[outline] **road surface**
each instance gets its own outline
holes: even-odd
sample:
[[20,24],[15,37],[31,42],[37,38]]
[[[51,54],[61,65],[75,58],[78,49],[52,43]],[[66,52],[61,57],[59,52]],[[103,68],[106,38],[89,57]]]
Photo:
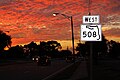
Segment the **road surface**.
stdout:
[[0,66],[0,80],[39,80],[43,79],[53,73],[57,71],[66,66],[70,65],[72,63],[66,63],[65,60],[53,60],[50,66],[37,66],[37,64],[33,62],[31,63],[16,64],[10,65]]

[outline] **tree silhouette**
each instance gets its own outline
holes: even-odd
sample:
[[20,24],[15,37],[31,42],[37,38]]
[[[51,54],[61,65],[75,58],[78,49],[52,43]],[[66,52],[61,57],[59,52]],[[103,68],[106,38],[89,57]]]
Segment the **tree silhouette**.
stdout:
[[9,51],[9,55],[8,53],[9,57],[10,58],[16,59],[20,58],[24,58],[24,51],[22,46],[17,45],[15,46],[10,48]]
[[48,51],[49,53],[49,49],[47,43],[47,42],[42,41],[41,43],[40,41],[39,50],[39,56],[47,55]]
[[[108,49],[107,46],[107,42],[108,42],[104,35],[102,35],[102,41],[87,41],[83,44],[81,43],[80,42],[76,48],[77,52],[78,50],[80,54],[81,53],[83,56],[91,54],[90,53],[91,46],[92,44],[92,49],[93,61],[97,62],[97,57],[101,56],[105,56],[105,54],[106,54]],[[89,54],[86,54],[87,53]]]
[[56,41],[49,41],[45,42],[40,42],[40,54],[43,55],[47,55],[53,57],[55,57],[57,55],[58,51],[58,49],[62,48],[61,47],[61,44]]
[[61,44],[56,41],[48,41],[47,43],[49,46],[51,51],[60,49],[61,48]]
[[37,51],[38,49],[37,48],[37,44],[33,41],[27,45],[29,49],[30,53],[29,52],[30,58],[31,58],[36,55],[38,55]]
[[2,31],[0,31],[0,51],[3,51],[5,47],[6,47],[10,48],[11,46],[11,42],[12,44],[11,40],[11,36],[7,35],[5,35],[7,34]]
[[86,55],[87,49],[87,48],[85,44],[83,43],[78,43],[78,46],[76,47],[76,51],[78,51],[77,55],[80,56],[81,54],[84,58],[87,54]]
[[61,44],[56,41],[48,41],[47,43],[50,55],[53,57],[57,56],[58,52],[58,49],[61,48]]
[[119,49],[120,51],[120,43],[116,42],[112,40],[111,41],[110,40],[108,44],[109,50],[109,56],[113,58],[118,58],[116,57],[120,56]]

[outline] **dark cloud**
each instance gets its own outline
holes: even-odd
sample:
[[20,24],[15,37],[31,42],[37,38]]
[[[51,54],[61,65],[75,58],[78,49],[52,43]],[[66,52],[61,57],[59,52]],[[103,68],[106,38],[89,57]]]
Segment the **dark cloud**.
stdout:
[[116,12],[120,11],[120,4],[118,5],[117,6],[112,8],[113,13],[114,12]]

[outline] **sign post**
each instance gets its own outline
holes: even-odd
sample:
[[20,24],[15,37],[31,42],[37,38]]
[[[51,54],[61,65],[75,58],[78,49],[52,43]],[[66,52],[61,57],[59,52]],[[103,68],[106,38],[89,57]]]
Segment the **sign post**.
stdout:
[[[91,15],[87,15],[89,16],[83,16],[83,24],[81,26],[81,34],[80,32],[81,36],[81,41],[102,41],[102,31],[100,23],[99,25],[100,22],[99,15],[93,15],[95,16]],[[93,77],[92,72],[92,63],[93,65],[92,61],[93,63],[92,57],[93,59],[93,44],[94,43],[90,42],[90,80],[94,80],[91,78]]]

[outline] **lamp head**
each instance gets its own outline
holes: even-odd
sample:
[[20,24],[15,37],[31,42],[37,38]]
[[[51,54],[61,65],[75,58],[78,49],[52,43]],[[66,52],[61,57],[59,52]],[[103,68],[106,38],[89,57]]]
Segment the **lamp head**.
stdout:
[[53,16],[56,16],[60,13],[53,13]]

